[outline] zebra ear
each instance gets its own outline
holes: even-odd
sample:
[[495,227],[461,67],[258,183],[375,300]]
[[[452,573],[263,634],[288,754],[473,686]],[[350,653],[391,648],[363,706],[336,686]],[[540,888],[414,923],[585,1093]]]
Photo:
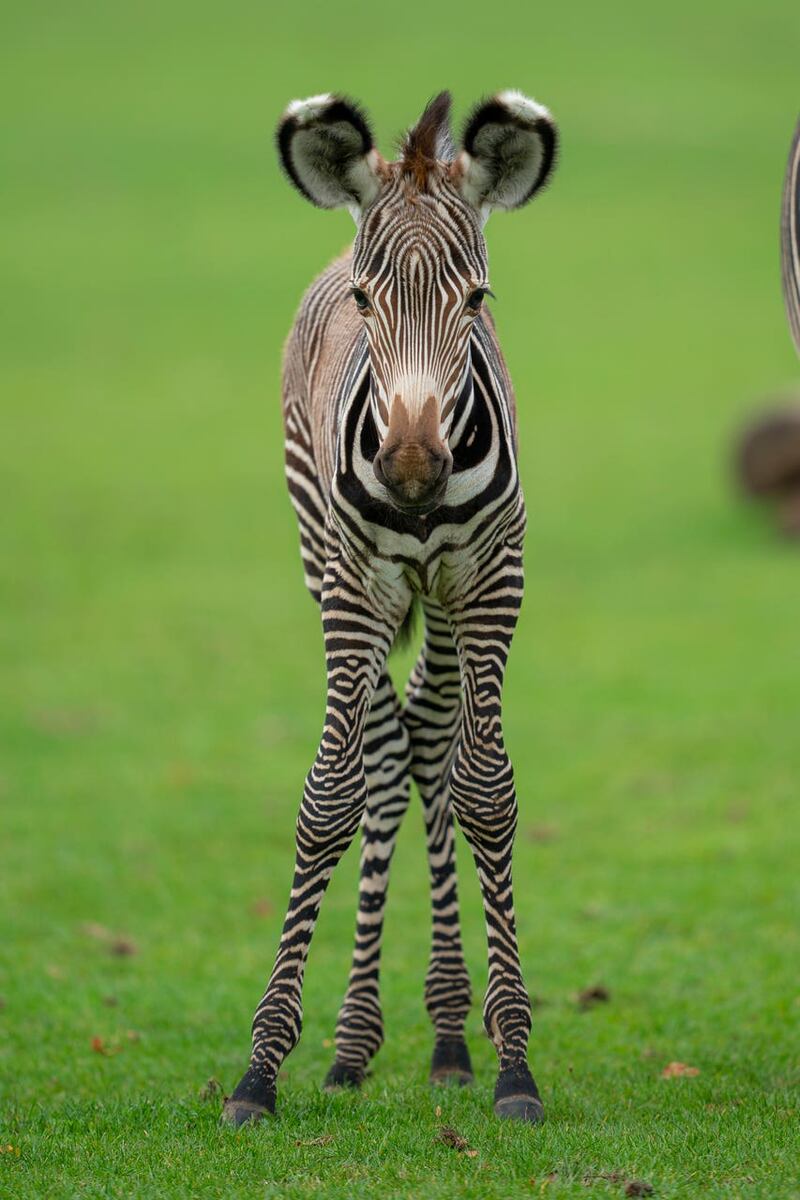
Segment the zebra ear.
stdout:
[[528,202],[547,182],[554,168],[558,138],[556,126],[548,109],[517,91],[503,91],[475,108],[468,119],[463,132],[463,147],[451,168],[453,179],[466,199],[486,218],[493,209],[516,209]]
[[300,192],[315,204],[324,208],[348,207],[356,220],[376,196],[381,185],[384,162],[374,145],[372,134],[365,116],[356,104],[339,96],[324,94],[291,102],[278,125],[276,137],[278,152],[285,173]]

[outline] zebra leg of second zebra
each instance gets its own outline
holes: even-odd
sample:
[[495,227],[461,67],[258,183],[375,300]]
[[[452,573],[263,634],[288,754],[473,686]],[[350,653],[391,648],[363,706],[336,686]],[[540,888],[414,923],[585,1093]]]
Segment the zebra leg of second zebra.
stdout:
[[458,656],[445,612],[435,600],[425,597],[422,602],[425,616],[425,641],[407,686],[404,720],[411,738],[412,773],[423,803],[432,903],[432,935],[430,959],[425,981],[425,1003],[436,1034],[430,1074],[431,1083],[471,1083],[473,1076],[469,1052],[464,1035],[464,1024],[471,1005],[471,983],[465,963],[461,939],[455,855],[455,836],[448,782],[461,719],[461,683]]
[[364,726],[392,643],[410,603],[410,593],[399,585],[376,596],[358,575],[356,563],[334,554],[328,562],[322,583],[321,606],[327,669],[326,715],[320,746],[307,778],[297,821],[295,870],[288,908],[273,970],[253,1021],[250,1065],[223,1109],[223,1120],[237,1126],[275,1111],[277,1075],[282,1062],[298,1042],[302,1025],[302,986],[307,957],[321,902],[334,868],[349,845],[360,824],[367,797],[363,750]]
[[347,989],[337,1020],[335,1035],[336,1056],[323,1084],[328,1090],[344,1086],[358,1087],[363,1081],[368,1063],[382,1045],[384,1030],[379,994],[380,955],[390,866],[399,828],[408,806],[410,787],[410,738],[401,717],[400,704],[390,677],[384,672],[379,683],[367,721],[364,738],[364,756],[368,794],[362,829],[358,909],[354,952]]
[[523,575],[520,546],[508,544],[497,547],[480,577],[474,580],[468,597],[452,597],[447,609],[460,659],[464,703],[460,737],[450,777],[450,791],[456,815],[473,852],[483,898],[488,944],[488,979],[484,1007],[484,1026],[496,1049],[500,1067],[495,1090],[495,1114],[535,1123],[543,1118],[543,1105],[527,1062],[527,1048],[531,1025],[531,1004],[521,973],[516,931],[512,887],[512,853],[517,821],[517,803],[511,764],[504,746],[502,727],[502,691],[505,667],[522,597]]

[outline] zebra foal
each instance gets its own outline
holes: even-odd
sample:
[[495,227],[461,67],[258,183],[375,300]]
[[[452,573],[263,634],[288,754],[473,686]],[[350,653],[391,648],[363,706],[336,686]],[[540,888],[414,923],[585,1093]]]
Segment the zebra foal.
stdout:
[[[321,608],[327,671],[326,715],[319,750],[308,774],[297,821],[295,873],[275,965],[253,1021],[251,1064],[225,1107],[224,1117],[238,1125],[275,1110],[277,1070],[300,1036],[304,968],[316,918],[331,873],[361,825],[362,841],[358,917],[351,973],[336,1028],[336,1055],[325,1085],[359,1085],[384,1036],[378,986],[380,948],[390,860],[413,778],[423,800],[434,929],[424,995],[435,1033],[431,1078],[468,1082],[473,1076],[463,1028],[472,997],[460,937],[454,854],[454,812],[475,857],[483,899],[488,938],[488,979],[483,1021],[499,1057],[495,1112],[536,1123],[544,1110],[526,1059],[532,1012],[520,970],[512,895],[511,860],[517,813],[512,769],[502,741],[502,680],[523,591],[522,547],[526,515],[517,471],[515,398],[484,298],[491,291],[483,226],[492,210],[521,207],[545,185],[555,163],[557,132],[548,110],[519,93],[507,90],[478,105],[465,124],[461,149],[450,140],[448,92],[437,95],[405,138],[398,161],[382,159],[361,109],[340,97],[325,94],[290,104],[276,132],[282,167],[301,193],[322,208],[348,207],[358,227],[353,249],[325,271],[306,293],[286,348],[283,379],[286,475],[298,522],[306,584]],[[386,669],[387,657],[416,597],[425,615],[424,642],[401,706]]]

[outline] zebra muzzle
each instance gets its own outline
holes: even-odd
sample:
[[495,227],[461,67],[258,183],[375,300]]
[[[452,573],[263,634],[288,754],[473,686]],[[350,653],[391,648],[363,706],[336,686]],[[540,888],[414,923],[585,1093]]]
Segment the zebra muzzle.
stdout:
[[429,509],[441,502],[452,468],[452,456],[446,445],[431,447],[418,443],[402,443],[395,446],[384,446],[376,454],[373,465],[374,472],[378,480],[388,491],[392,501],[400,508],[410,510]]

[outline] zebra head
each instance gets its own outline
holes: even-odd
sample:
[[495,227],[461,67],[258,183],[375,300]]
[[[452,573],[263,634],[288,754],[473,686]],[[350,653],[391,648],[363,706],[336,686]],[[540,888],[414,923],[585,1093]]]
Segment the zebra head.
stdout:
[[432,100],[402,143],[399,159],[387,163],[376,148],[366,116],[353,102],[327,94],[290,104],[276,131],[279,153],[286,174],[304,196],[322,208],[347,207],[357,224],[350,283],[353,300],[363,318],[370,364],[371,409],[380,444],[374,460],[374,473],[398,508],[428,511],[442,501],[453,462],[449,442],[459,398],[470,385],[470,331],[490,287],[484,225],[492,210],[520,208],[544,186],[555,164],[557,129],[547,109],[516,91],[505,91],[478,105],[466,121],[460,150],[452,144],[449,126],[450,95],[445,91]]

